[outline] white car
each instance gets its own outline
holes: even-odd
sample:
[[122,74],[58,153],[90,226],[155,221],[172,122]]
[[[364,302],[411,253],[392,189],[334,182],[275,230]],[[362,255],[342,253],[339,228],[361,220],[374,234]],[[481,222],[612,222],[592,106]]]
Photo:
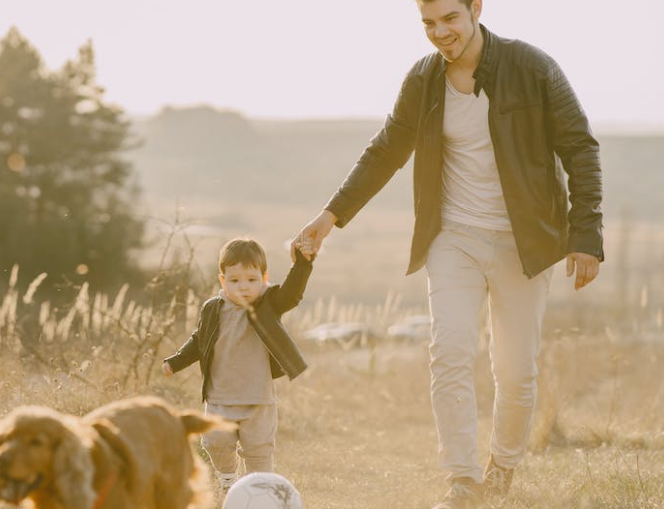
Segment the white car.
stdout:
[[302,337],[306,340],[313,341],[320,345],[329,344],[337,344],[343,347],[364,346],[369,338],[374,338],[375,334],[367,324],[360,322],[350,322],[346,323],[330,322],[321,324],[304,332]]
[[390,339],[404,341],[411,341],[422,342],[429,341],[431,337],[431,319],[429,315],[412,315],[406,317],[401,321],[390,326],[387,330],[387,334]]

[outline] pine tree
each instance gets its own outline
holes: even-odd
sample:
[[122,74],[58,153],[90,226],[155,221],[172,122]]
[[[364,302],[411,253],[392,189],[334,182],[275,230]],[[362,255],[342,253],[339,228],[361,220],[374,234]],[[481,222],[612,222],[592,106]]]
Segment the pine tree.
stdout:
[[93,289],[106,290],[137,275],[131,260],[132,250],[142,246],[143,223],[133,212],[139,189],[134,183],[131,166],[120,155],[131,146],[130,124],[121,108],[104,102],[104,90],[96,82],[94,51],[90,40],[81,47],[76,58],[69,61],[58,71],[51,72],[45,69],[39,52],[13,27],[0,43],[0,201],[0,268],[5,274],[14,263],[19,263],[23,282],[44,271],[48,273],[51,286],[63,281],[89,281]]

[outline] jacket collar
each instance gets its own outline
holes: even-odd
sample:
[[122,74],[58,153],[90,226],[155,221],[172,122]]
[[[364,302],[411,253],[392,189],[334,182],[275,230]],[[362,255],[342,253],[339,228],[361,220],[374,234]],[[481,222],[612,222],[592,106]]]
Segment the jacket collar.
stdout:
[[[492,90],[493,80],[497,63],[497,36],[487,29],[484,25],[480,24],[480,28],[483,38],[483,43],[481,53],[480,61],[473,74],[475,81],[474,93],[477,97],[483,87],[489,96]],[[438,83],[444,83],[447,63],[440,53],[436,53],[436,60],[435,81]],[[436,94],[440,96],[440,88],[436,87]]]
[[474,92],[477,97],[483,87],[486,90],[491,88],[493,83],[493,79],[497,62],[497,39],[496,35],[489,31],[485,26],[480,24],[480,28],[483,38],[483,44],[480,61],[473,75],[475,82]]

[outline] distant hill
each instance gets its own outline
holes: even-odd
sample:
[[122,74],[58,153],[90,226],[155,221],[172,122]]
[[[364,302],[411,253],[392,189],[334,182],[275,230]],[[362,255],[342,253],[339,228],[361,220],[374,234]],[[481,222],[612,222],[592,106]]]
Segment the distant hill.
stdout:
[[[166,109],[154,117],[136,121],[134,131],[144,142],[138,149],[128,153],[140,176],[146,198],[165,200],[193,194],[206,198],[260,200],[264,202],[297,202],[307,205],[321,205],[351,168],[355,160],[370,138],[380,128],[381,122],[377,120],[321,121],[267,121],[247,119],[234,112],[220,111],[202,107],[193,109]],[[401,203],[403,193],[396,193],[394,203]]]
[[[263,203],[298,203],[311,209],[323,205],[350,169],[363,149],[382,124],[381,120],[328,120],[270,121],[249,119],[235,112],[218,110],[204,106],[184,109],[165,108],[156,116],[135,122],[135,132],[144,142],[141,147],[128,154],[140,176],[146,199],[150,202],[168,202],[184,196],[199,196],[202,200],[237,201],[257,200]],[[608,219],[615,219],[626,213],[633,219],[664,219],[664,136],[611,135],[599,136],[605,179],[605,212]],[[376,199],[376,205],[411,210],[412,204],[409,164],[407,169],[399,174]]]

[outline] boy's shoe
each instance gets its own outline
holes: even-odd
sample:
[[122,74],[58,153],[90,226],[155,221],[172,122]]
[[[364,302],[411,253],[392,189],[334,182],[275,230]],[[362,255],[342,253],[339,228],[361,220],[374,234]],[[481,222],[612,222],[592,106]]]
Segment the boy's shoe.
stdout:
[[443,501],[432,508],[433,509],[482,509],[482,485],[476,483],[470,478],[461,477],[452,480],[451,486]]
[[485,469],[484,480],[485,496],[493,498],[505,498],[510,490],[514,472],[514,469],[510,469],[504,468],[496,464],[492,454]]

